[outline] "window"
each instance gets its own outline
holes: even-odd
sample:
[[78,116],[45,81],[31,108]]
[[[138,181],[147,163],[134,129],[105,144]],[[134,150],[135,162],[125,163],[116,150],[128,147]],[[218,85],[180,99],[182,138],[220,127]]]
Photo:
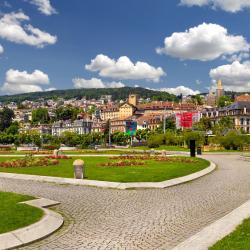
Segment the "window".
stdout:
[[241,118],[240,120],[240,124],[243,125],[244,125],[244,118]]

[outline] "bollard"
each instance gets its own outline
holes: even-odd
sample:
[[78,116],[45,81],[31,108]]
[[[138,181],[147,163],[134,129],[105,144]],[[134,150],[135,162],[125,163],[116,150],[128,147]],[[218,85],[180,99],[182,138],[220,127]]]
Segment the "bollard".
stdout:
[[79,159],[77,160],[75,160],[73,164],[74,170],[74,175],[75,179],[83,179],[84,177],[84,161]]
[[59,150],[56,149],[53,151],[53,155],[57,157],[59,154]]
[[196,141],[194,140],[190,140],[190,156],[192,157],[196,157]]

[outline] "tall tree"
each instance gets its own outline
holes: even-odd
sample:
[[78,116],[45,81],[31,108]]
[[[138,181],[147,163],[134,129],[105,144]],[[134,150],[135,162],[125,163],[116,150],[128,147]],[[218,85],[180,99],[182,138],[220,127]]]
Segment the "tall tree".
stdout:
[[0,131],[3,131],[9,127],[10,127],[10,126],[12,122],[13,117],[14,119],[14,114],[13,110],[12,110],[8,108],[4,107],[2,111],[0,111]]
[[32,122],[38,124],[36,123],[46,124],[48,123],[50,119],[48,111],[48,109],[44,108],[38,108],[32,111]]

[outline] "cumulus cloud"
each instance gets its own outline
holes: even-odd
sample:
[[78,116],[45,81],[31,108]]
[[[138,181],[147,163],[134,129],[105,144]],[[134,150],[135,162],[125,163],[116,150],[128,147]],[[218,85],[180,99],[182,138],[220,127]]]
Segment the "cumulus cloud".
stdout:
[[121,82],[104,82],[100,79],[96,78],[87,79],[81,78],[76,78],[72,80],[75,88],[120,88],[126,86]]
[[25,44],[41,48],[49,44],[55,44],[57,40],[57,37],[52,35],[37,28],[36,28],[29,24],[27,25],[22,25],[23,22],[31,20],[30,19],[30,18],[22,12],[10,12],[12,13],[4,14],[0,19],[0,38],[2,38],[15,43],[21,44]]
[[213,60],[219,58],[223,56],[231,55],[243,52],[249,52],[250,46],[246,40],[243,36],[237,36],[229,34],[227,29],[217,24],[208,23],[204,23],[183,32],[174,33],[170,36],[165,38],[164,47],[156,49],[157,53],[169,55],[173,57],[179,58],[183,60],[193,60],[208,61]]
[[250,54],[247,52],[240,52],[242,53],[232,55],[230,56],[223,56],[222,58],[228,61],[228,62],[241,61],[250,57]]
[[160,78],[166,74],[161,67],[156,68],[152,66],[145,62],[139,62],[133,63],[127,56],[123,56],[117,59],[117,60],[109,58],[108,56],[102,54],[98,54],[95,59],[92,59],[90,65],[85,65],[85,69],[94,72],[99,72],[99,75],[103,77],[109,77],[114,79],[123,80],[127,79],[130,80],[146,80],[150,81],[159,82]]
[[240,11],[246,8],[249,8],[250,6],[250,0],[181,0],[181,5],[192,6],[210,6],[214,9],[216,9],[218,8],[223,10],[229,12],[235,13]]
[[43,91],[41,85],[48,85],[50,81],[48,75],[43,72],[39,70],[35,70],[34,72],[30,73],[26,71],[22,71],[11,69],[6,72],[5,82],[0,89],[2,93],[7,94],[14,94],[32,92]]
[[222,80],[224,86],[226,90],[241,91],[249,91],[250,89],[250,61],[246,61],[242,63],[238,62],[240,61],[236,61],[231,64],[225,65],[220,66],[211,70],[209,74],[211,78],[213,81]]
[[183,86],[178,86],[174,88],[164,88],[158,89],[161,91],[171,93],[169,94],[179,95],[181,94],[185,96],[191,95],[195,95],[200,94],[200,91],[196,90],[194,90],[190,88]]
[[38,10],[42,13],[46,15],[50,15],[58,13],[57,12],[52,6],[50,2],[50,0],[30,0],[30,3],[38,7]]
[[4,51],[4,49],[2,45],[0,43],[0,53],[1,55]]

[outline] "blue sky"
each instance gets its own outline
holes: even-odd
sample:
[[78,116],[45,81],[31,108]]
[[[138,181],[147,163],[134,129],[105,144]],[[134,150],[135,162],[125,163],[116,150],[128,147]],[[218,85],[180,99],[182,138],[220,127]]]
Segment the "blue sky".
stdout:
[[[213,80],[222,79],[227,89],[250,91],[250,71],[249,52],[250,32],[248,25],[250,18],[250,2],[239,0],[237,6],[230,6],[230,1],[224,0],[208,0],[206,5],[199,0],[180,0],[104,0],[49,0],[0,0],[0,29],[0,53],[0,83],[0,94],[12,94],[21,92],[36,91],[54,88],[59,89],[67,89],[77,87],[138,86],[164,90],[176,93],[196,93],[191,90],[203,92],[207,90]],[[26,34],[15,32],[11,35],[10,28],[13,23],[19,32],[20,26]],[[30,25],[44,33],[37,37],[32,28],[28,30],[26,25]],[[125,72],[121,72],[120,63],[129,64],[129,68]],[[170,38],[165,48],[164,41],[166,37]],[[160,47],[160,54],[155,51]],[[145,64],[135,64],[139,61]],[[120,56],[122,60],[118,63]],[[177,36],[172,35],[176,32]]]

